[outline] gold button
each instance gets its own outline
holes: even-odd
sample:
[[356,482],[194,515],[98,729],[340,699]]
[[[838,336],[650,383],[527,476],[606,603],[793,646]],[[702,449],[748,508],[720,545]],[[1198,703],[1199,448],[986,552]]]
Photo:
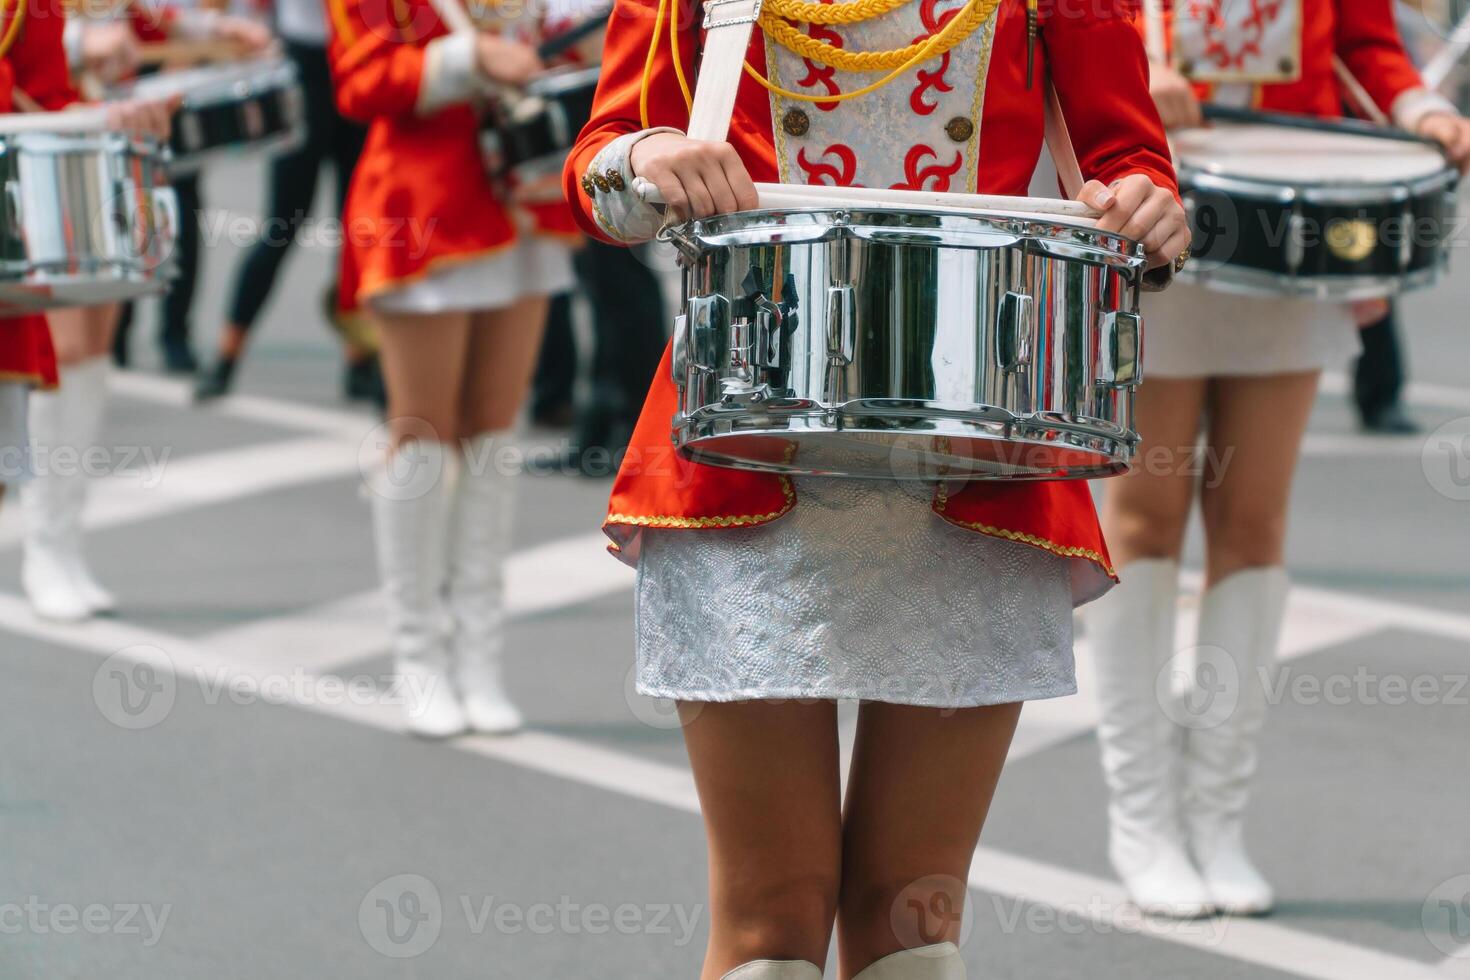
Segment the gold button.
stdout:
[[609,167],[605,172],[605,176],[609,185],[613,190],[621,192],[625,189],[625,182],[620,172],[617,169]]
[[581,180],[581,184],[582,188],[588,197],[594,196],[595,187],[590,175],[584,174]]
[[782,122],[783,130],[789,135],[795,137],[804,136],[810,129],[810,120],[806,113],[800,109],[792,108],[783,115]]
[[970,119],[963,117],[953,117],[945,126],[945,131],[951,140],[958,143],[968,142],[974,133],[974,125]]
[[1296,62],[1291,58],[1285,57],[1280,60],[1279,65],[1280,72],[1284,75],[1290,76],[1296,73]]
[[599,191],[606,193],[610,190],[610,186],[605,176],[601,174],[592,174],[591,180]]

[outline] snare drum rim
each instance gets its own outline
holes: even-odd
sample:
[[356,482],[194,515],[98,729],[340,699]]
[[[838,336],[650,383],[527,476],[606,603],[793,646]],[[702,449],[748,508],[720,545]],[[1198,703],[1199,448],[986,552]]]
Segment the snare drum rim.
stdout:
[[601,64],[589,66],[561,66],[551,69],[531,80],[526,86],[526,94],[530,96],[555,96],[587,88],[595,88],[600,77]]
[[1176,166],[1182,195],[1194,190],[1210,191],[1260,201],[1289,204],[1299,200],[1319,203],[1382,204],[1400,202],[1407,198],[1420,198],[1452,189],[1458,185],[1459,173],[1447,163],[1440,171],[1423,176],[1374,182],[1339,180],[1274,180],[1230,174],[1217,165],[1201,165],[1179,162]]
[[[1027,243],[1046,252],[1049,243],[1066,250],[1068,258],[1141,271],[1147,260],[1140,244],[1117,233],[1103,231],[1067,217],[967,210],[866,206],[858,208],[816,206],[805,208],[773,208],[715,215],[689,222],[673,230],[682,245],[691,245],[706,253],[726,248],[745,248],[784,244],[806,244],[849,237],[877,239],[906,227],[931,237],[924,244],[938,248],[1010,248]],[[969,241],[944,241],[946,231],[992,234],[1011,239],[992,246],[979,246]],[[791,216],[821,217],[830,216],[828,223],[788,224],[783,220]],[[968,228],[946,228],[934,222],[938,219],[955,219],[973,223]],[[769,240],[751,239],[749,234],[762,231],[773,232]],[[1089,255],[1087,260],[1076,255],[1078,249]],[[773,234],[784,229],[789,235]]]

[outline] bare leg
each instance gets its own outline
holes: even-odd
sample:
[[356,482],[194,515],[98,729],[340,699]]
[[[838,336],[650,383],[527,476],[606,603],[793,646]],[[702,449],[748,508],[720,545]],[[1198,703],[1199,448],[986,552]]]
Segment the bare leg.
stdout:
[[1150,379],[1138,389],[1135,405],[1137,425],[1143,437],[1133,468],[1127,475],[1107,481],[1101,519],[1113,561],[1120,569],[1136,558],[1176,558],[1182,546],[1199,468],[1195,461],[1195,449],[1204,406],[1207,383],[1205,379]]
[[525,400],[535,367],[550,302],[548,296],[525,297],[509,307],[475,314],[465,369],[464,389],[460,415],[460,435],[467,438],[483,432],[492,432],[511,428]]
[[389,394],[388,415],[395,447],[413,439],[453,443],[458,435],[458,422],[470,333],[470,315],[462,312],[433,315],[375,315],[381,338],[382,363]]
[[1229,459],[1227,479],[1202,487],[1201,504],[1208,546],[1208,580],[1212,586],[1240,569],[1281,565],[1292,479],[1317,389],[1318,372],[1303,372],[1298,374],[1216,379],[1211,382],[1209,396],[1209,444],[1215,456]]
[[868,703],[861,708],[845,810],[841,896],[838,923],[841,976],[849,979],[878,959],[895,952],[949,941],[958,943],[969,868],[1022,709],[1020,703],[956,710]]
[[685,738],[705,819],[709,853],[711,929],[702,980],[716,980],[739,965],[756,959],[805,960],[820,966],[825,963],[837,901],[842,856],[838,741],[835,703],[741,702],[726,704],[681,704]]

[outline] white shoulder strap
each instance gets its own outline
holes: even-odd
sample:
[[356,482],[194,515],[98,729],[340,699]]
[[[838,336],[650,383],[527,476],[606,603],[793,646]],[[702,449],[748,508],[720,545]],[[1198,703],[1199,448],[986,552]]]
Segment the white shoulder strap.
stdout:
[[746,53],[762,5],[761,0],[704,0],[705,15],[703,25],[707,32],[687,134],[692,139],[720,142],[727,138]]

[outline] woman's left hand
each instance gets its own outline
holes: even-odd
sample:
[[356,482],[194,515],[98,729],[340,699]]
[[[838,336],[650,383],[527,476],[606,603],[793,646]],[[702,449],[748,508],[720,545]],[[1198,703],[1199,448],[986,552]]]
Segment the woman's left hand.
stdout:
[[1149,268],[1156,268],[1175,262],[1191,243],[1191,236],[1184,210],[1171,190],[1156,185],[1146,175],[1134,174],[1107,185],[1091,180],[1079,192],[1077,199],[1102,213],[1097,226],[1102,230],[1118,233],[1142,243],[1146,249]]
[[1453,164],[1464,174],[1470,167],[1470,120],[1460,115],[1447,112],[1431,112],[1420,121],[1417,130],[1419,135],[1439,143]]
[[129,99],[106,103],[105,108],[107,125],[111,128],[123,130],[138,135],[154,137],[162,141],[167,141],[170,134],[172,116],[182,101],[182,95],[175,95],[164,99]]

